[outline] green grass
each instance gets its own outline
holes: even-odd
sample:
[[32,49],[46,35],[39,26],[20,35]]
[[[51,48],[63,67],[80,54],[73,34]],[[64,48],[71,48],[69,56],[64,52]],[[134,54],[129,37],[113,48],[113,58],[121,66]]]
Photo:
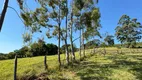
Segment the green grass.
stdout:
[[[138,52],[132,53],[127,53],[129,49],[122,49],[122,50],[124,54],[115,54],[117,48],[107,48],[107,53],[110,53],[106,55],[105,56],[101,54],[96,54],[92,56],[89,56],[89,50],[86,51],[88,55],[88,57],[84,59],[84,60],[80,62],[76,62],[71,65],[67,67],[65,66],[60,70],[58,70],[58,66],[57,55],[53,56],[48,56],[47,58],[47,62],[49,70],[45,71],[44,68],[43,62],[44,57],[43,56],[30,58],[22,58],[18,59],[18,69],[17,71],[19,79],[22,79],[22,77],[27,77],[35,75],[41,75],[39,74],[44,73],[47,75],[44,77],[47,77],[52,80],[142,80],[142,53]],[[14,59],[10,60],[6,60],[0,61],[0,80],[11,80],[13,79],[13,75]],[[61,56],[62,61],[65,65],[65,61],[63,61],[65,57],[63,53]],[[78,55],[77,55],[77,59],[79,59]],[[102,52],[97,52],[100,53]],[[79,53],[75,53],[77,54]]]

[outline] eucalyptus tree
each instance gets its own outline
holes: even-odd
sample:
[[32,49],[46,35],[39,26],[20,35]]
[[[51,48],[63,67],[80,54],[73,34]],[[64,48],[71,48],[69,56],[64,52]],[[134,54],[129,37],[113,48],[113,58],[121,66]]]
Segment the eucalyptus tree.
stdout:
[[116,30],[116,33],[115,33],[118,40],[122,43],[128,44],[127,45],[128,48],[133,47],[135,46],[137,41],[141,39],[142,30],[141,32],[142,28],[142,26],[140,22],[138,22],[136,18],[131,19],[129,16],[125,15],[123,15],[120,19],[118,23],[118,25],[115,30]]
[[[35,10],[30,10],[29,7],[26,7],[28,6],[23,3],[27,1],[22,0],[18,0],[19,5],[21,10],[21,16],[24,21],[25,26],[26,26],[29,31],[25,34],[23,35],[25,43],[26,42],[27,42],[31,39],[32,35],[30,35],[36,32],[41,32],[42,34],[42,29],[45,28],[47,28],[47,32],[46,34],[48,38],[49,38],[53,37],[50,34],[50,29],[56,27],[57,27],[58,31],[58,47],[59,45],[58,52],[58,56],[59,66],[61,65],[60,54],[60,34],[61,18],[61,1],[59,0],[35,0],[40,6],[41,7],[36,7]],[[51,19],[55,22],[57,22],[57,24],[53,25],[52,25],[50,21],[51,21]]]
[[[85,38],[84,34],[86,34],[89,38],[90,34],[92,35],[94,32],[97,33],[94,31],[97,31],[99,20],[100,16],[99,11],[96,7],[96,5],[98,2],[98,0],[93,1],[95,0],[75,0],[74,3],[75,7],[74,9],[74,13],[77,18],[77,24],[76,28],[77,26],[79,31],[80,29],[80,44],[81,42],[81,34],[82,36],[83,43],[82,45],[84,45],[84,38]],[[81,46],[80,47],[80,58],[81,56]],[[85,57],[85,51],[84,49],[83,55],[84,54]],[[94,29],[93,30],[93,31],[90,30]],[[96,13],[97,10],[97,15]],[[95,28],[96,26],[96,30]],[[82,34],[81,32],[82,30]],[[83,48],[85,49],[85,47]],[[92,32],[92,34],[91,33]]]
[[104,40],[109,46],[115,45],[114,44],[114,38],[113,40],[114,36],[110,35],[107,35]]
[[[69,15],[68,16],[71,16],[69,17],[69,21],[68,22],[69,24],[68,24],[68,31],[69,31],[70,43],[71,43],[71,53],[72,53],[72,57],[73,59],[71,59],[75,61],[75,53],[74,53],[74,48],[73,48],[73,24],[74,24],[74,20],[73,17],[74,17],[74,13],[73,12],[74,10],[73,10],[73,3],[74,3],[74,0],[72,0],[71,4],[70,9],[68,9],[68,13]],[[69,11],[70,10],[70,11]]]
[[[65,49],[66,51],[66,56],[67,64],[69,64],[69,55],[67,43],[67,39],[68,35],[67,37],[68,31],[67,33],[68,23],[68,0],[62,0],[60,1],[61,0],[57,1],[60,3],[56,4],[57,5],[52,8],[51,19],[52,19],[59,24],[58,25],[58,26],[55,27],[59,29],[55,29],[53,33],[53,35],[57,35],[55,34],[58,33],[58,39],[60,40],[61,37],[63,41],[64,39],[66,47]],[[66,16],[66,20],[64,21],[66,21],[66,25],[65,30],[62,26],[61,28],[62,19],[63,21]],[[59,50],[58,53],[60,52]],[[65,36],[64,34],[65,32]],[[59,45],[60,47],[60,44]]]
[[65,47],[66,53],[66,58],[68,65],[69,63],[69,55],[68,44],[67,46],[68,42],[67,44],[68,34],[68,12],[69,14],[68,10],[69,12],[68,5],[68,0],[66,0],[65,5],[66,5],[64,9],[63,10],[66,16],[66,26],[65,30],[66,28],[65,33],[66,31],[65,38],[65,43],[66,49]]
[[[19,5],[21,10],[21,15],[24,21],[25,27],[26,25],[29,31],[24,34],[23,37],[24,38],[24,42],[27,42],[32,39],[32,34],[36,32],[40,32],[42,33],[43,28],[48,28],[46,35],[49,38],[55,37],[55,35],[58,39],[58,60],[60,65],[61,65],[60,54],[60,38],[63,37],[61,38],[65,41],[65,45],[67,45],[67,31],[68,21],[67,23],[68,19],[68,0],[47,0],[49,1],[45,0],[35,0],[38,4],[39,2],[40,7],[37,7],[34,11],[29,9],[30,8],[26,6],[28,5],[22,4],[27,1],[22,0],[18,0]],[[66,17],[66,29],[64,30],[61,30],[61,24],[65,17]],[[66,46],[66,55],[67,63],[69,63],[69,59],[68,46]],[[60,33],[64,33],[65,30],[65,38],[62,34]],[[52,30],[53,28],[53,32]],[[52,32],[52,36],[51,34]]]
[[82,29],[83,35],[82,33],[83,38],[82,42],[83,40],[83,46],[84,52],[83,53],[85,54],[84,39],[88,40],[93,38],[97,36],[101,38],[101,36],[99,32],[100,26],[101,28],[100,21],[100,13],[98,8],[94,8],[93,6],[92,10],[89,11],[84,13],[81,17],[81,24],[85,27]]

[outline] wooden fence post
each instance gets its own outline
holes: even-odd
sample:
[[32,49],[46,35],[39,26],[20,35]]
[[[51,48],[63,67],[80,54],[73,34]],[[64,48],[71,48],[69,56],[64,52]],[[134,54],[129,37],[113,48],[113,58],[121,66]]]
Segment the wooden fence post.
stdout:
[[17,55],[15,56],[14,67],[14,80],[18,79],[17,78]]
[[46,55],[45,54],[44,61],[45,70],[47,70],[48,67],[46,61],[47,63],[46,59]]

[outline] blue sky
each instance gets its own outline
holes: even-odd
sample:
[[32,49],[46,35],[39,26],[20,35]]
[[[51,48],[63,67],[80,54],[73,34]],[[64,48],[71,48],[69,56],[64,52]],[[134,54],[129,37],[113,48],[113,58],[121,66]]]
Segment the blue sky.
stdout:
[[[113,34],[114,36],[115,30],[115,26],[116,28],[119,19],[123,14],[127,14],[128,15],[132,18],[137,18],[139,22],[142,22],[142,4],[141,6],[142,0],[100,0],[98,6],[100,8],[101,16],[101,23],[102,27],[100,31],[101,34],[103,34],[107,32],[109,32],[109,34]],[[23,42],[22,35],[25,31],[24,25],[23,24],[20,20],[16,13],[13,10],[9,9],[8,10],[3,26],[2,31],[0,33],[0,52],[7,53],[13,51],[13,50],[21,48],[23,46]],[[16,0],[10,0],[9,6],[11,6],[15,8],[18,12],[20,11],[17,4]],[[45,38],[45,41],[48,43],[52,43],[56,44],[58,43],[57,39],[53,38],[54,39],[49,39]],[[30,2],[28,3],[32,9],[33,6],[35,6],[33,2],[32,4],[32,0],[27,0]],[[0,12],[1,12],[4,0],[0,0]],[[75,32],[74,37],[78,37],[79,34]],[[77,41],[75,42],[76,46],[79,46],[79,41]],[[34,38],[34,40],[37,39],[37,33]],[[115,38],[115,43],[119,43],[118,42]],[[44,36],[46,35],[39,35],[39,37]]]

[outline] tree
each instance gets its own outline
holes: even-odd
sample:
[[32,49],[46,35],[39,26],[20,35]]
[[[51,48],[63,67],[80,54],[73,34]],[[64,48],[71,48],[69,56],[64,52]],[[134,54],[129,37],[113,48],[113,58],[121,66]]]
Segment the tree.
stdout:
[[[67,0],[59,0],[57,1],[55,0],[55,2],[51,0],[50,2],[49,0],[49,3],[53,3],[55,5],[49,5],[52,9],[52,11],[50,17],[53,21],[57,23],[59,25],[53,25],[55,28],[53,34],[55,36],[57,36],[58,40],[58,56],[59,66],[61,66],[60,53],[60,42],[61,36],[65,42],[66,48],[66,56],[67,64],[69,64],[69,55],[67,45],[67,20],[68,10],[67,6],[68,8],[67,3],[68,3]],[[66,15],[66,24],[65,35],[66,33],[65,37],[63,36],[61,26],[62,20],[63,20]]]
[[107,35],[104,40],[109,46],[113,46],[114,44],[114,38],[113,40],[114,36],[110,35]]
[[[27,31],[27,33],[23,35],[24,41],[26,42],[32,39],[33,33],[38,32],[42,33],[44,31],[43,28],[48,29],[47,33],[46,34],[48,38],[57,37],[58,41],[58,58],[59,66],[61,65],[60,54],[60,39],[64,40],[65,42],[66,48],[65,46],[66,54],[66,59],[68,64],[69,62],[69,58],[67,42],[67,33],[68,33],[67,29],[69,28],[71,44],[73,58],[75,61],[75,56],[73,48],[73,41],[74,41],[72,37],[73,30],[73,26],[75,28],[78,28],[78,30],[82,31],[82,28],[84,28],[84,32],[88,31],[85,26],[89,24],[94,27],[93,30],[94,28],[96,32],[98,30],[96,29],[95,28],[99,24],[95,24],[99,22],[98,17],[100,15],[96,14],[96,11],[100,11],[97,9],[95,4],[98,3],[98,0],[96,0],[96,2],[93,0],[75,0],[70,4],[74,4],[72,6],[68,6],[68,0],[35,0],[38,4],[39,2],[40,7],[36,8],[35,10],[31,10],[26,7],[24,3],[23,5],[23,0],[19,0],[18,2],[21,10],[21,16],[24,21],[25,26],[26,26],[29,31]],[[88,22],[87,19],[85,22],[81,22],[81,15],[82,17],[84,13],[86,13],[88,17],[89,15],[88,13],[92,14],[90,16],[92,17],[89,17],[91,21]],[[65,28],[66,29],[62,28],[65,26],[62,26],[62,21],[66,20],[64,21],[66,21]],[[74,22],[79,23],[79,26],[76,26]],[[81,36],[84,34],[80,34],[80,39],[81,41]],[[87,12],[85,11],[86,9],[87,11]],[[83,24],[83,25],[80,24],[84,23]],[[76,22],[75,20],[76,18]],[[65,36],[64,34],[65,32]],[[95,16],[96,15],[98,16]],[[71,19],[68,19],[69,18]],[[91,28],[90,29],[91,31]],[[83,41],[84,43],[84,40]]]
[[100,46],[101,42],[99,39],[95,39],[90,41],[88,41],[85,45],[86,50],[87,49],[91,49],[95,47],[95,48]]
[[47,49],[48,53],[47,55],[54,55],[58,53],[58,47],[56,45],[52,44],[46,44]]
[[[62,45],[61,49],[63,53],[67,52],[65,50],[66,45],[64,45]],[[68,51],[71,52],[72,52],[71,45],[72,44],[68,44],[67,47],[68,45]],[[73,45],[74,52],[75,51],[77,51],[77,49],[75,45]]]
[[3,60],[8,59],[7,56],[7,54],[1,53],[0,54],[0,60]]
[[115,34],[118,40],[122,43],[127,43],[127,46],[128,48],[133,47],[135,46],[137,41],[141,39],[141,35],[142,31],[140,30],[142,30],[142,26],[140,22],[137,22],[137,19],[133,18],[135,19],[132,19],[128,16],[127,15],[123,15],[120,19],[118,23],[118,25],[115,30],[116,30],[116,33]]
[[26,46],[25,46],[21,48],[20,51],[22,57],[26,57],[27,53],[29,52],[29,48]]
[[[87,38],[90,34],[89,30],[91,30],[91,28],[96,31],[97,31],[97,30],[100,25],[98,26],[100,16],[99,11],[96,7],[95,3],[96,5],[98,2],[98,0],[93,1],[95,0],[75,0],[75,3],[74,1],[75,6],[74,13],[77,18],[76,24],[78,28],[80,31],[80,46],[81,44],[81,34],[82,36],[82,40],[83,44],[82,45],[84,45],[85,32],[88,33]],[[84,57],[85,55],[85,46],[83,50]],[[81,56],[81,46],[80,47],[80,58]],[[97,15],[96,13],[97,10]]]
[[30,49],[26,46],[23,46],[22,48],[18,50],[14,50],[14,54],[15,52],[19,58],[21,58],[26,57],[27,53],[29,50]]
[[7,55],[8,59],[13,59],[15,57],[16,53],[15,52],[11,52]]
[[39,52],[38,43],[34,43],[29,47],[31,47],[30,51],[32,54],[32,56],[38,56],[39,54]]
[[[61,33],[60,35],[61,27],[61,19],[64,17],[61,15],[61,11],[62,5],[64,1],[56,0],[47,0],[49,1],[45,0],[44,1],[42,0],[34,0],[39,3],[40,7],[35,9],[35,11],[32,11],[28,9],[28,8],[24,6],[23,1],[19,0],[18,2],[21,10],[21,14],[23,21],[24,19],[25,26],[27,26],[30,31],[27,32],[30,32],[26,34],[28,34],[32,34],[36,32],[42,32],[41,28],[48,28],[48,30],[46,34],[48,38],[51,37],[49,31],[50,33],[50,28],[52,27],[56,28],[54,29],[57,30],[58,36],[58,47],[60,47],[60,39]],[[58,48],[58,57],[59,65],[61,65],[60,54],[60,48]],[[24,36],[25,41],[29,40],[28,41],[32,38],[29,37],[29,35],[28,36]],[[49,24],[52,23],[48,21],[50,20],[51,22],[51,20],[58,23],[56,24],[58,25]],[[48,11],[49,8],[52,11]]]
[[[86,27],[82,29],[82,35],[83,33],[82,37],[82,41],[84,45],[84,39],[86,39],[86,40],[94,38],[96,36],[97,36],[101,37],[99,31],[98,31],[101,26],[100,23],[100,13],[98,8],[92,7],[94,8],[89,11],[84,13],[81,17],[81,24]],[[85,46],[83,46],[84,53],[83,51],[84,55],[85,53]]]
[[[70,37],[70,43],[71,43],[71,53],[72,53],[72,58],[73,58],[73,60],[75,61],[75,53],[74,52],[75,51],[73,47],[73,24],[74,24],[74,20],[73,20],[74,13],[73,13],[73,3],[74,3],[74,0],[72,0],[71,4],[72,5],[70,10],[70,21],[69,21],[69,25],[68,26],[69,26],[69,31],[70,33],[69,33],[69,37]],[[69,10],[69,9],[68,10]],[[68,12],[69,12],[69,11]]]
[[48,53],[46,45],[44,41],[40,39],[39,39],[37,43],[36,42],[31,45],[30,47],[31,47],[30,51],[33,55],[34,56],[41,56],[42,54],[42,56],[47,54]]
[[67,46],[68,42],[67,44],[68,32],[68,0],[66,0],[66,6],[64,12],[65,10],[66,20],[66,29],[65,42],[66,47],[65,51],[66,49],[66,54],[67,64],[69,64],[69,57],[68,44]]

